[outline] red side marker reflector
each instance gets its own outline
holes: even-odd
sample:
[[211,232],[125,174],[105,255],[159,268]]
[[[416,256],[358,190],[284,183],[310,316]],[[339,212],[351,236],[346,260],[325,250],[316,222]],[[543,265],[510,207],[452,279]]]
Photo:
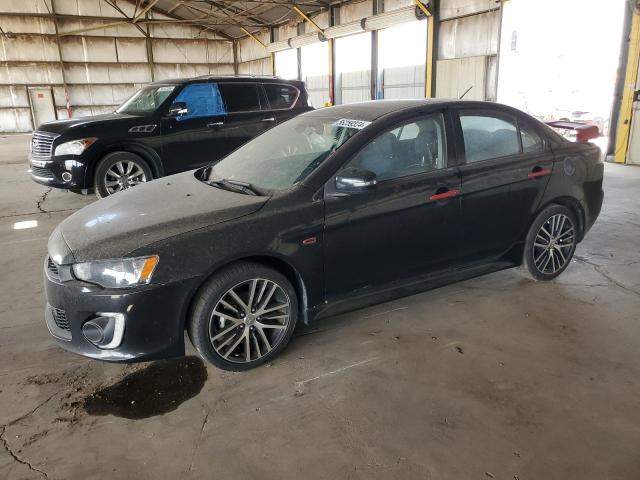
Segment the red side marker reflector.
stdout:
[[531,172],[528,175],[529,178],[535,178],[540,177],[547,176],[551,175],[552,171],[551,169],[542,169],[537,171]]
[[317,237],[313,236],[315,237],[310,237],[303,240],[302,243],[304,245],[311,245],[316,243],[317,241]]
[[436,200],[440,200],[454,197],[460,194],[460,190],[454,190],[456,189],[452,190],[449,190],[445,192],[439,194],[435,194],[430,196],[430,200],[434,201]]

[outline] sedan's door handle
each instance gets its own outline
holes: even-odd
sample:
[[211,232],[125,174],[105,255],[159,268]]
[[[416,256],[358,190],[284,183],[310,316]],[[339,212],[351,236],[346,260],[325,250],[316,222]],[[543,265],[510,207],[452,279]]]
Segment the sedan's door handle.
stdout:
[[273,122],[275,121],[275,117],[267,117],[260,120],[263,122]]
[[539,166],[535,166],[529,174],[528,172],[528,178],[535,178],[547,176],[551,175],[552,171],[550,168],[543,168]]
[[460,194],[460,189],[449,189],[446,187],[440,187],[436,192],[436,193],[430,196],[430,200],[433,201],[441,200],[445,199],[452,198]]
[[224,123],[223,121],[220,121],[216,122],[208,123],[207,126],[208,128],[212,128],[224,125]]

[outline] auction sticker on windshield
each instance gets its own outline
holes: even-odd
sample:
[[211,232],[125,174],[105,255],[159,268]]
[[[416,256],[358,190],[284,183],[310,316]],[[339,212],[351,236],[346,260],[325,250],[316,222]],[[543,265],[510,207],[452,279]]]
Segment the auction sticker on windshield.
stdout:
[[370,121],[357,120],[351,119],[341,119],[332,124],[335,127],[341,127],[357,129],[359,130],[362,129],[371,123]]

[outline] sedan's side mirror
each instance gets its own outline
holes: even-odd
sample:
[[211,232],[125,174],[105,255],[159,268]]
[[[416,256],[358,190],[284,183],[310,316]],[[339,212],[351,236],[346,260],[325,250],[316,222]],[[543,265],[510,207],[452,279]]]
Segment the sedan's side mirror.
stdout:
[[355,193],[367,191],[373,188],[377,182],[375,173],[368,170],[360,169],[347,169],[340,172],[335,179],[335,184],[336,190],[346,192]]
[[169,109],[168,114],[170,116],[179,116],[186,115],[188,112],[187,104],[184,102],[176,102],[172,103]]

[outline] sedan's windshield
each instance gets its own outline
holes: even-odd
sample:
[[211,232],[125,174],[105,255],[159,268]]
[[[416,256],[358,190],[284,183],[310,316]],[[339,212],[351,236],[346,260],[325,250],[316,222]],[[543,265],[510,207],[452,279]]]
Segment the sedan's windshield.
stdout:
[[138,91],[120,106],[116,111],[117,113],[132,114],[146,114],[154,112],[172,92],[177,87],[174,85],[159,85],[154,86],[148,86]]
[[223,179],[242,182],[264,190],[285,190],[302,181],[331,154],[362,128],[334,118],[311,116],[299,116],[275,127],[262,135],[244,145],[212,167],[205,180],[214,181]]

